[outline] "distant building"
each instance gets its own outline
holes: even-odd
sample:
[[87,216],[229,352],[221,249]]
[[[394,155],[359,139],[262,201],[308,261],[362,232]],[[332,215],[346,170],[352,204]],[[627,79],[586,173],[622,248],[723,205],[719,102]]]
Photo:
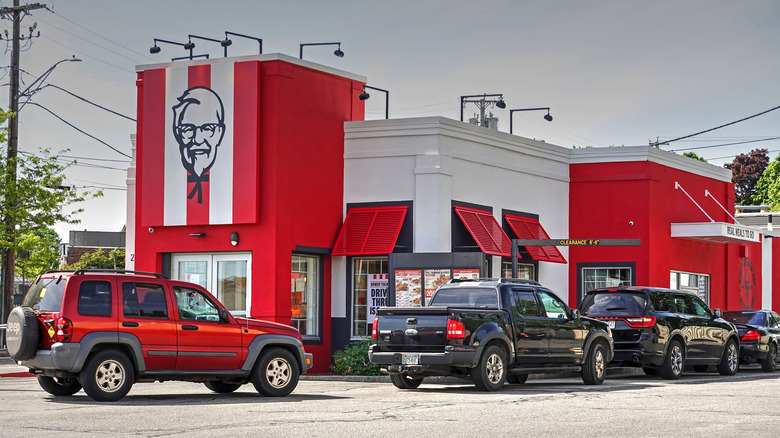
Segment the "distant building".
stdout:
[[62,245],[61,252],[61,265],[69,265],[79,261],[82,255],[89,252],[93,252],[97,249],[103,250],[107,253],[113,249],[124,249],[126,240],[125,233],[125,228],[123,227],[122,231],[117,232],[99,231],[69,231],[69,242]]

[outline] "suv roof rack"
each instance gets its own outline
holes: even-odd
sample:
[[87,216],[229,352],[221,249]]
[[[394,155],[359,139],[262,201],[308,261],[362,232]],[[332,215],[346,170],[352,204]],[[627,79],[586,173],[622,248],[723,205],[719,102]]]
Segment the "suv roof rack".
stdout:
[[537,285],[541,285],[538,281],[525,279],[511,278],[502,278],[498,281],[501,283],[511,283],[524,284]]
[[153,276],[160,279],[168,279],[168,277],[160,273],[148,272],[142,271],[126,270],[104,269],[81,269],[74,272],[74,275],[81,275],[87,273],[112,273],[127,274],[146,275]]

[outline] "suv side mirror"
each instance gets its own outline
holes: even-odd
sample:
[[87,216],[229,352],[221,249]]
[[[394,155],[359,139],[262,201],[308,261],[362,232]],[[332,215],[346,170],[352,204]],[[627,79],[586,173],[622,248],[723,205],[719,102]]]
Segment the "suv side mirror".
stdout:
[[222,309],[219,310],[220,318],[220,322],[226,323],[230,321],[229,314],[227,309],[222,308]]
[[576,320],[580,318],[580,313],[578,309],[571,309],[571,318],[572,320]]
[[723,314],[721,309],[717,308],[715,309],[714,310],[714,317],[717,318],[722,318]]

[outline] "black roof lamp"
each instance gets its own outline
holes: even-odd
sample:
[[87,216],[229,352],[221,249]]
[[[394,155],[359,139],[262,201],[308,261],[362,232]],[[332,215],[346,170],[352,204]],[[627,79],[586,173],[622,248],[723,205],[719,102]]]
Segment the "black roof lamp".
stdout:
[[334,55],[343,59],[344,53],[340,48],[341,42],[329,42],[327,43],[304,43],[300,44],[299,58],[303,60],[303,50],[304,46],[312,46],[333,45],[338,45],[337,49],[334,51]]
[[513,132],[512,116],[514,112],[523,111],[537,111],[541,110],[542,111],[546,110],[547,114],[543,118],[550,122],[554,119],[550,114],[550,107],[540,107],[538,108],[515,109],[510,109],[510,134],[514,133]]

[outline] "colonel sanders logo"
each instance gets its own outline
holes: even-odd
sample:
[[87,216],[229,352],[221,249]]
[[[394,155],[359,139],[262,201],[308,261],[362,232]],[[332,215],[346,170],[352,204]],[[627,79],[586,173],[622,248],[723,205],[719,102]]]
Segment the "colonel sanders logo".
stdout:
[[197,202],[202,204],[202,195],[203,189],[200,183],[209,181],[208,171],[215,162],[218,147],[222,140],[225,131],[224,110],[222,102],[218,95],[207,87],[198,86],[186,90],[178,99],[179,103],[172,108],[174,113],[173,124],[173,132],[179,147],[182,164],[188,172],[188,183],[196,183],[188,195],[191,200],[197,193]]

